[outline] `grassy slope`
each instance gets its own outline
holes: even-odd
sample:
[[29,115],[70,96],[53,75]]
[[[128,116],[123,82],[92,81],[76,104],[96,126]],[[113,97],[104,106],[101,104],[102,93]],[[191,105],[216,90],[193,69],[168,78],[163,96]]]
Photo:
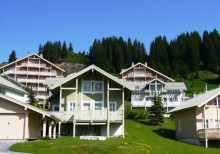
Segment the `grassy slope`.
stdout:
[[[199,79],[189,80],[185,80],[184,82],[187,88],[189,93],[197,93],[204,92],[205,88],[205,84],[206,82],[208,86],[208,90],[216,88],[219,86],[218,75],[208,71],[200,71],[198,73],[199,75]],[[191,96],[191,94],[188,95]]]
[[33,142],[19,143],[11,147],[10,149],[15,151],[19,151],[33,153],[57,153],[61,154],[76,153],[80,153],[84,154],[89,153],[111,153],[115,154],[120,153],[131,153],[131,154],[135,153],[139,154],[140,153],[146,153],[150,151],[150,153],[172,154],[186,154],[184,153],[192,154],[190,153],[197,154],[209,154],[220,153],[220,149],[215,148],[211,148],[207,149],[203,147],[200,147],[180,142],[174,140],[175,136],[174,129],[174,120],[166,119],[165,123],[160,126],[150,126],[143,123],[137,122],[130,120],[126,120],[125,126],[126,130],[126,139],[116,138],[112,138],[105,141],[82,141],[77,138],[67,137],[62,137],[58,139],[54,140],[49,140],[37,141]]

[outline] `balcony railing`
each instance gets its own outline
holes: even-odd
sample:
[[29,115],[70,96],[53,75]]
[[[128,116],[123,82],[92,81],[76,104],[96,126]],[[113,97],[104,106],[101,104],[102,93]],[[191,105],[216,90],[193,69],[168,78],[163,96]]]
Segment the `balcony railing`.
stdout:
[[198,131],[198,135],[199,139],[205,139],[206,136],[207,138],[208,139],[215,139],[213,140],[218,139],[220,139],[220,128],[209,128],[205,129],[199,129]]
[[42,68],[46,67],[46,64],[41,64],[27,63],[22,63],[21,66],[30,67],[44,67]]
[[47,72],[33,71],[25,71],[15,70],[17,71],[13,70],[9,70],[4,72],[6,74],[16,74],[14,73],[22,75],[28,75],[26,74],[30,75],[34,75],[49,76],[55,76],[58,74],[54,72]]
[[37,82],[41,83],[44,83],[45,81],[45,79],[29,79],[17,78],[17,81],[23,83],[27,83],[25,82],[30,83],[39,83]]
[[[79,111],[69,112],[63,112],[62,117],[61,116],[62,121],[73,121],[75,119],[77,121],[107,121],[107,110],[77,110]],[[116,111],[114,112],[109,112],[109,120],[112,121],[122,121],[123,119],[123,111]]]

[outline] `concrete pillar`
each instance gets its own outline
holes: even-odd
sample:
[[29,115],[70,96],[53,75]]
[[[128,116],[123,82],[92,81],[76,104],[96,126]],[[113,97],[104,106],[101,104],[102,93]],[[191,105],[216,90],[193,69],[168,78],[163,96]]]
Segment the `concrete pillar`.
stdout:
[[57,138],[56,137],[56,122],[54,122],[53,129],[53,139]]
[[50,121],[49,124],[48,137],[51,138],[52,126],[52,121]]
[[43,120],[43,137],[46,137],[46,120]]
[[24,123],[25,121],[24,129],[24,133],[22,134],[24,134],[23,138],[24,140],[28,138],[28,132],[29,134],[28,127],[28,112],[26,112],[25,115],[25,117],[24,121],[25,119]]
[[58,134],[59,138],[61,135],[61,121],[59,121]]

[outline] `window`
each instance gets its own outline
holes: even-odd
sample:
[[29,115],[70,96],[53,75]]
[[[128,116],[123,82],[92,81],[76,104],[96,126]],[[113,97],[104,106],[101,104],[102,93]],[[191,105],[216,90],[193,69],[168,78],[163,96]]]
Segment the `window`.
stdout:
[[103,108],[103,103],[101,102],[95,102],[95,110],[102,110]]
[[209,128],[209,121],[210,120],[206,119],[206,124],[203,118],[203,128]]
[[217,128],[219,127],[219,124],[217,118],[215,121],[214,127]]
[[75,102],[69,102],[68,105],[69,103],[68,110],[69,111],[73,112],[74,111],[76,107]]
[[167,98],[164,98],[164,102],[167,102]]
[[59,105],[52,105],[52,111],[59,111]]
[[178,102],[178,98],[176,96],[174,99],[175,102]]
[[91,110],[91,103],[89,102],[85,103],[83,103],[83,110]]
[[110,102],[109,105],[109,111],[113,111],[112,112],[116,111],[117,103],[115,102]]
[[169,98],[169,101],[172,102],[173,100],[173,98]]
[[217,102],[217,98],[214,98],[213,101],[213,106],[217,107],[218,105],[220,108],[220,98],[218,98],[218,104]]
[[83,81],[83,92],[92,92],[92,82],[90,81]]
[[102,92],[103,88],[102,86],[103,86],[102,82],[97,82],[96,80],[93,84],[94,86],[94,90],[92,91],[97,92]]

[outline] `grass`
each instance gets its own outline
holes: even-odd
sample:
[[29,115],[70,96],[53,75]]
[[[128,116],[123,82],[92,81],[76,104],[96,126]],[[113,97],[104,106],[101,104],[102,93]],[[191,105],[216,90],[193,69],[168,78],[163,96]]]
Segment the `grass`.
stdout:
[[187,88],[187,94],[188,96],[192,96],[192,93],[197,93],[197,94],[205,91],[205,83],[207,83],[207,87],[209,91],[210,90],[218,87],[219,85],[218,75],[214,73],[207,71],[200,71],[198,72],[199,76],[199,79],[197,79],[185,80],[184,82]]
[[56,154],[72,154],[76,153],[85,154],[92,153],[90,154],[102,153],[109,154],[107,153],[115,154],[122,153],[131,154],[135,153],[136,154],[148,153],[159,154],[187,154],[185,153],[192,154],[214,154],[220,153],[220,149],[216,148],[206,148],[175,141],[174,122],[172,119],[165,119],[165,124],[158,126],[150,126],[144,121],[139,122],[130,120],[125,120],[125,139],[119,138],[111,138],[105,141],[91,141],[79,140],[79,138],[65,137],[61,137],[55,140],[46,140],[18,143],[12,146],[10,150],[21,152],[25,152],[29,153],[38,154],[51,153]]

